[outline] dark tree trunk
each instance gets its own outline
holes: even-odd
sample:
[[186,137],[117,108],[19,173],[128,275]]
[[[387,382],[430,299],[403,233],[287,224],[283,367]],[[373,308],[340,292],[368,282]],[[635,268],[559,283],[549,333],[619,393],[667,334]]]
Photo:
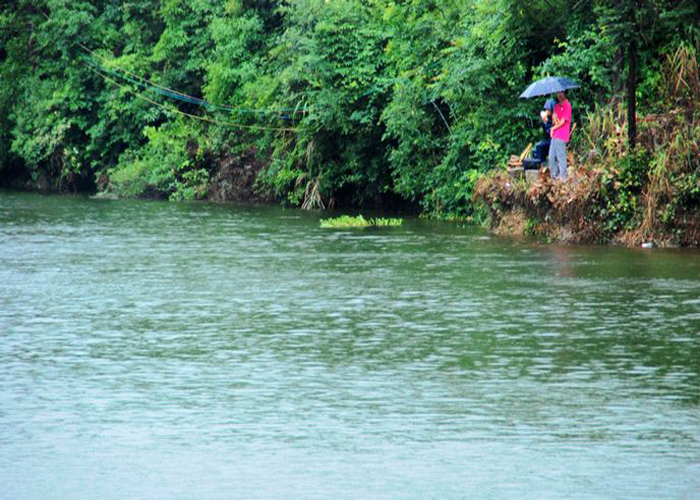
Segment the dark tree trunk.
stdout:
[[631,2],[630,10],[630,14],[632,25],[632,33],[630,33],[630,38],[628,52],[628,75],[627,90],[628,112],[628,137],[630,150],[635,149],[636,139],[636,42],[634,30],[635,22],[635,7],[634,2]]

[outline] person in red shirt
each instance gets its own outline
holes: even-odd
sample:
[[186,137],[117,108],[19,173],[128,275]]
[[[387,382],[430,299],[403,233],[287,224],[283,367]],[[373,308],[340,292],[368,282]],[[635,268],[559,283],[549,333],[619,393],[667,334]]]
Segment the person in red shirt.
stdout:
[[553,123],[551,130],[551,141],[549,153],[549,166],[553,179],[567,180],[567,157],[566,146],[569,141],[570,136],[572,113],[571,105],[567,99],[565,92],[561,91],[556,94],[558,103],[554,106]]

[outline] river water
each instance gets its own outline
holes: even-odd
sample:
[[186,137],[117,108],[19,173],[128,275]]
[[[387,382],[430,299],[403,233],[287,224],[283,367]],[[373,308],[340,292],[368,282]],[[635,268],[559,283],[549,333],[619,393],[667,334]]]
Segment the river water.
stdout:
[[480,229],[408,218],[402,227],[378,230],[321,230],[318,214],[277,208],[103,200],[0,192],[0,499],[69,498],[700,498],[700,251],[545,245],[492,237]]

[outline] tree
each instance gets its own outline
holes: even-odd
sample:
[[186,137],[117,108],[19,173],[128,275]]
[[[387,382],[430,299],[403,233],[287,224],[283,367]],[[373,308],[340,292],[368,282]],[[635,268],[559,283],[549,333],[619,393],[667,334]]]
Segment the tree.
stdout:
[[[700,24],[700,3],[694,0],[599,0],[596,10],[601,28],[611,36],[611,42],[619,47],[623,47],[627,56],[619,61],[626,60],[627,79],[626,90],[627,94],[628,134],[630,150],[634,149],[636,141],[637,79],[640,61],[646,65],[652,65],[656,63],[655,57],[659,49],[676,37],[680,36],[693,37],[692,31],[697,31]],[[641,53],[646,60],[638,60]],[[619,70],[625,65],[621,62]]]

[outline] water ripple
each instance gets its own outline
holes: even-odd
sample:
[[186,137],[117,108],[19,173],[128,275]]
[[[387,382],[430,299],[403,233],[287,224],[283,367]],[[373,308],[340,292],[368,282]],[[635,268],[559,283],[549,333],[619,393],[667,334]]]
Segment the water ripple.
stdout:
[[318,228],[318,214],[273,208],[102,201],[0,192],[0,472],[0,479],[9,498],[234,497],[372,498],[405,497],[550,498],[554,497],[689,498],[699,491],[700,421],[700,254],[683,251],[640,252],[618,248],[547,246],[489,237],[482,230],[409,219],[402,227],[375,231],[329,231]]

